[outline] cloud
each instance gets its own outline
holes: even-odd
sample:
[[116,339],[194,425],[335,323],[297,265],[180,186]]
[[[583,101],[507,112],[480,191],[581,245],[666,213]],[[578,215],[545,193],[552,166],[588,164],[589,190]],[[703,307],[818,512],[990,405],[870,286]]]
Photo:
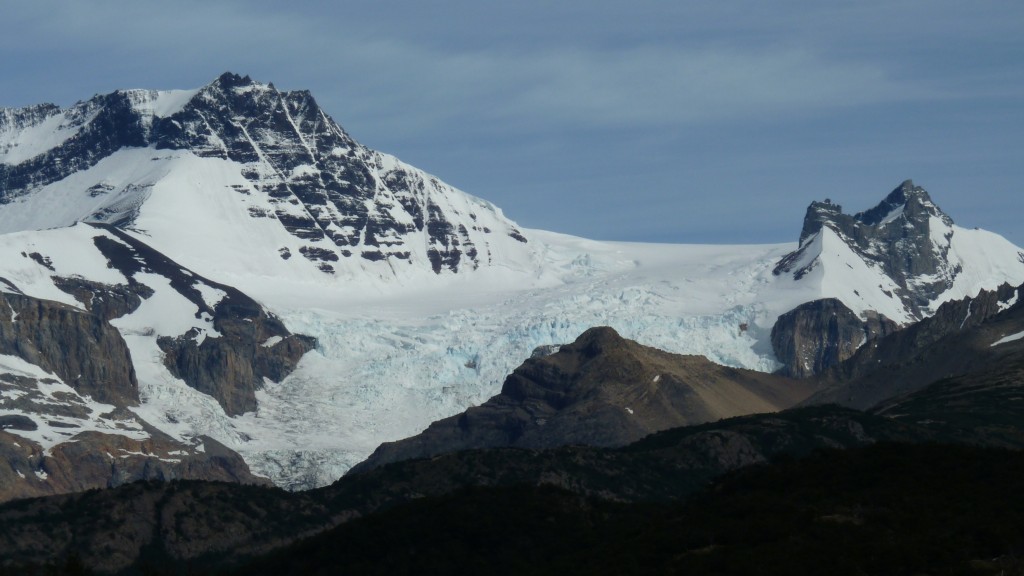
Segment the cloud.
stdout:
[[390,36],[347,16],[346,10],[319,5],[319,10],[275,9],[271,5],[239,3],[59,2],[61,10],[16,10],[11,19],[20,23],[21,32],[1,41],[7,53],[44,51],[92,61],[93,70],[113,76],[107,89],[122,88],[125,76],[134,76],[154,87],[189,87],[166,84],[185,77],[201,83],[228,69],[280,84],[310,89],[338,116],[351,113],[381,124],[385,129],[424,132],[452,122],[509,126],[513,130],[550,126],[577,128],[676,126],[765,118],[924,97],[923,91],[905,83],[875,61],[841,60],[810,49],[751,42],[706,46],[667,40],[645,42],[634,39],[620,44],[587,37],[577,41],[482,45],[478,42],[432,42],[429,35],[409,33],[407,20]]

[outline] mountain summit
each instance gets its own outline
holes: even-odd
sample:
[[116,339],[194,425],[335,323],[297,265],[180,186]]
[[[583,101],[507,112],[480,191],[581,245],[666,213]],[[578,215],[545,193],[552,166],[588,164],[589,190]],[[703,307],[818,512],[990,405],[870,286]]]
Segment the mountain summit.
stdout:
[[[284,274],[403,277],[420,268],[436,274],[461,272],[499,263],[529,262],[529,249],[525,235],[493,205],[468,195],[401,161],[358,144],[319,107],[308,91],[285,91],[227,72],[202,89],[183,91],[124,90],[97,96],[64,109],[49,104],[0,112],[0,232],[61,227],[81,221],[111,224],[145,233],[153,246],[206,272],[222,271],[225,263],[239,271],[255,269]],[[192,241],[183,244],[180,230],[189,230]]]
[[828,200],[812,202],[806,212],[797,249],[783,258],[774,269],[775,276],[790,275],[796,282],[813,276],[831,287],[822,291],[847,292],[839,297],[855,311],[876,310],[903,324],[930,315],[944,301],[976,294],[985,281],[1019,265],[1018,249],[1004,239],[988,232],[961,228],[933,202],[926,190],[907,179],[872,209],[851,215],[843,213],[842,207]]

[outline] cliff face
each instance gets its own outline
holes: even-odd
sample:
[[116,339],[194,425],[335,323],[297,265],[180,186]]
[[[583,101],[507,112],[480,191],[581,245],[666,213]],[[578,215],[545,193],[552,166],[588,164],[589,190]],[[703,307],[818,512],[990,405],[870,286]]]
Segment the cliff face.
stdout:
[[776,357],[785,365],[778,373],[795,378],[804,378],[819,374],[851,357],[865,342],[892,333],[899,329],[896,323],[879,314],[869,314],[867,320],[862,320],[840,301],[832,298],[805,303],[779,317],[772,329],[771,340]]
[[165,354],[164,363],[172,374],[183,379],[192,387],[216,398],[229,416],[256,410],[255,390],[261,389],[264,377],[278,382],[292,371],[304,354],[315,346],[315,339],[306,336],[290,334],[279,320],[269,315],[253,302],[244,302],[239,305],[219,305],[215,308],[214,327],[221,335],[216,338],[204,338],[197,345],[198,333],[190,332],[176,338],[162,337],[157,342]]
[[[135,278],[144,274],[159,275],[195,308],[195,318],[204,320],[205,328],[194,327],[183,334],[159,336],[157,343],[164,354],[164,364],[172,374],[194,388],[215,398],[229,416],[256,410],[255,391],[262,387],[264,377],[277,382],[290,373],[304,354],[315,347],[315,338],[290,333],[281,321],[267,312],[259,303],[235,288],[206,279],[184,268],[150,246],[111,226],[95,225],[113,236],[97,236],[94,241],[111,266],[121,272],[129,282],[98,301],[94,296],[90,301],[106,309],[118,310],[132,306],[134,294],[146,299],[153,290]],[[96,286],[84,284],[75,287],[76,294],[88,295]],[[214,300],[208,294],[219,294]]]
[[8,314],[0,314],[0,355],[16,357],[0,362],[0,414],[0,457],[0,501],[115,486],[140,480],[203,479],[266,484],[267,480],[253,476],[240,456],[205,436],[194,443],[180,442],[156,430],[125,407],[139,405],[139,392],[129,350],[120,333],[106,319],[138,306],[136,291],[145,294],[145,290],[116,288],[74,279],[63,285],[89,302],[94,313],[16,293],[0,293],[0,309],[7,308]]
[[128,348],[120,333],[102,317],[61,304],[24,295],[0,292],[1,307],[8,309],[8,314],[0,313],[0,353],[13,355],[54,374],[77,391],[100,402],[120,406],[139,405],[138,384]]

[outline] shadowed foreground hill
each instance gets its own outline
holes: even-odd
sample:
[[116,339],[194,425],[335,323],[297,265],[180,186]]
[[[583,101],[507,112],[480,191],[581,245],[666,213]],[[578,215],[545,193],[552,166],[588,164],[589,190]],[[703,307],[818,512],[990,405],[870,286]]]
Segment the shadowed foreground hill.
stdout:
[[882,444],[858,449],[820,452],[802,460],[784,459],[732,473],[686,502],[665,506],[612,504],[548,487],[474,488],[437,498],[429,498],[347,524],[245,567],[235,574],[255,575],[308,574],[587,574],[837,574],[1020,574],[1024,569],[1024,493],[1018,488],[1024,469],[1024,453],[962,446]]
[[505,448],[459,452],[431,458],[398,462],[361,474],[345,477],[328,488],[293,494],[279,489],[193,481],[135,483],[114,489],[11,502],[0,506],[0,566],[39,565],[76,555],[89,567],[108,572],[149,567],[190,570],[224,568],[355,519],[424,498],[445,496],[469,487],[545,486],[569,491],[581,497],[623,502],[677,501],[704,487],[711,478],[736,468],[769,461],[780,454],[804,456],[821,447],[854,447],[885,440],[914,440],[922,437],[921,428],[849,409],[832,407],[814,407],[768,415],[743,417],[712,424],[666,431],[624,448],[567,447],[544,450]]

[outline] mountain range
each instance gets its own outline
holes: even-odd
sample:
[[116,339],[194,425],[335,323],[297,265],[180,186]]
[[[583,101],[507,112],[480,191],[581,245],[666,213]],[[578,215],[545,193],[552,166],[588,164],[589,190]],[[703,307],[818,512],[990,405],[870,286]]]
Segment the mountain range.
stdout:
[[[994,233],[957,226],[920,186],[905,180],[872,209],[850,215],[829,200],[810,203],[796,244],[727,246],[635,244],[595,241],[520,227],[495,207],[393,157],[357,144],[305,91],[289,92],[228,72],[201,89],[180,91],[120,90],[63,108],[48,104],[0,111],[0,292],[10,312],[0,319],[0,500],[70,493],[41,501],[74,533],[96,530],[82,506],[140,514],[136,533],[108,532],[119,554],[105,562],[87,541],[51,540],[42,548],[87,555],[91,566],[114,570],[137,565],[149,545],[173,561],[221,554],[235,562],[423,494],[440,496],[468,486],[551,485],[586,496],[628,501],[684,497],[721,472],[822,446],[851,447],[881,440],[962,442],[1020,448],[1014,401],[1018,381],[1024,251]],[[168,510],[215,509],[243,528],[227,538],[212,523],[177,529],[159,544],[146,535]],[[28,512],[23,527],[5,536],[7,549],[20,552],[41,532]],[[280,520],[261,524],[242,503],[221,509],[208,499],[263,502]],[[132,483],[155,480],[224,481],[250,486]],[[46,562],[37,555],[13,551],[3,562]],[[119,487],[119,492],[81,495],[82,490]],[[15,502],[0,515],[24,513]],[[687,471],[683,482],[664,471]],[[107,499],[126,498],[125,509]]]

